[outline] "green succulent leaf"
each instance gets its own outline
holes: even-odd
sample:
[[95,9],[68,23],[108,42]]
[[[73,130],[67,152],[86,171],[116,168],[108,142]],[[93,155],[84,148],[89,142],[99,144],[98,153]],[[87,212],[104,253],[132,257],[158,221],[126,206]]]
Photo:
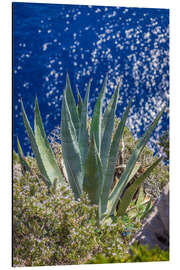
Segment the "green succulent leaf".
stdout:
[[41,155],[39,151],[38,146],[36,142],[35,137],[34,135],[28,119],[26,114],[22,100],[21,101],[21,106],[23,119],[27,134],[29,138],[30,144],[31,144],[32,150],[35,156],[39,169],[44,180],[48,187],[50,187],[51,183],[50,179],[49,178],[46,170],[45,165],[43,161],[43,157]]
[[102,205],[102,215],[106,212],[107,208],[107,204],[109,195],[112,185],[116,163],[119,149],[120,141],[121,140],[125,125],[128,115],[129,111],[131,106],[132,100],[131,100],[126,110],[123,115],[121,120],[118,126],[112,141],[109,154],[108,160],[107,167],[104,178],[104,184],[101,201]]
[[134,182],[125,192],[120,202],[120,206],[119,207],[117,215],[122,216],[124,215],[126,210],[130,203],[137,189],[143,182],[151,173],[153,170],[159,163],[162,159],[162,157],[161,157],[155,161],[144,173],[137,178]]
[[111,144],[113,130],[114,128],[114,121],[117,104],[119,93],[119,89],[120,85],[119,83],[112,97],[112,102],[109,104],[112,104],[105,112],[103,119],[102,125],[104,126],[104,131],[102,136],[101,149],[101,155],[100,153],[103,168],[106,169],[106,166],[109,153]]
[[79,132],[79,126],[80,128],[79,124],[80,124],[79,120],[79,116],[78,111],[75,100],[73,94],[70,82],[68,72],[67,74],[66,81],[65,94],[66,92],[67,106],[68,106],[72,121],[73,124],[75,129],[76,135],[77,139],[78,138]]
[[87,159],[85,165],[85,174],[84,178],[83,187],[84,191],[87,192],[89,198],[92,204],[96,204],[98,205],[100,201],[100,196],[102,191],[103,183],[103,170],[101,162],[98,151],[96,145],[94,136],[93,136],[89,149]]
[[101,134],[102,138],[103,138],[106,125],[107,125],[108,118],[111,110],[114,99],[114,97],[116,92],[116,90],[113,94],[112,98],[111,98],[109,103],[106,108],[103,116],[101,130]]
[[63,158],[71,188],[75,196],[75,198],[79,198],[82,192],[83,176],[83,170],[81,162],[81,155],[79,145],[78,143],[76,134],[68,104],[67,105],[66,92],[65,90],[62,106],[61,117],[61,141]]
[[142,220],[150,213],[153,207],[152,203],[152,199],[151,199],[147,202],[146,207],[143,213],[140,218]]
[[144,201],[145,197],[144,191],[142,186],[141,184],[140,188],[137,201],[136,203],[136,207],[139,208]]
[[80,119],[81,119],[81,115],[83,103],[79,90],[77,88],[77,91],[78,103],[77,107],[79,118]]
[[90,136],[90,140],[92,140],[92,136],[94,135],[98,151],[100,154],[101,144],[101,130],[102,114],[102,110],[103,102],[105,94],[107,82],[107,75],[106,77],[103,86],[97,100],[94,110],[91,123]]
[[[127,181],[127,185],[129,183],[136,174],[138,171],[140,167],[140,163],[137,162],[134,167],[130,175],[128,180]],[[117,182],[110,194],[109,196],[111,196],[111,195],[114,191],[116,188],[118,184],[118,182]]]
[[105,110],[102,121],[101,131],[102,139],[104,136],[105,127],[107,126],[107,121],[108,123],[109,116],[111,112],[113,103],[116,98],[117,92],[116,92],[118,89],[118,94],[117,101],[119,96],[119,92],[118,88],[119,90],[121,85],[121,79],[117,86],[113,94],[112,98],[111,98],[109,103]]
[[134,167],[130,175],[128,180],[127,181],[127,185],[129,183],[136,174],[138,171],[141,165],[139,162],[137,162]]
[[120,196],[122,194],[123,190],[126,185],[130,175],[138,159],[148,140],[155,127],[156,126],[164,111],[164,108],[157,116],[150,127],[148,129],[145,133],[143,137],[141,137],[136,146],[132,154],[131,155],[125,170],[124,171],[116,187],[109,197],[109,207],[107,208],[112,208],[111,213],[115,211],[114,210],[116,206]]
[[35,109],[34,128],[34,133],[36,142],[38,147],[39,153],[41,157],[42,162],[43,162],[46,173],[42,172],[43,175],[47,175],[47,177],[51,183],[52,185],[55,179],[62,184],[64,183],[64,179],[61,173],[60,169],[57,164],[55,156],[51,148],[47,138],[46,135],[42,121],[38,104],[37,96],[36,98],[35,103]]
[[81,113],[80,124],[79,145],[81,154],[82,164],[83,168],[84,166],[84,164],[87,156],[88,150],[88,125],[87,127],[88,119],[88,105],[89,95],[91,83],[92,80],[90,80],[88,86],[82,107]]

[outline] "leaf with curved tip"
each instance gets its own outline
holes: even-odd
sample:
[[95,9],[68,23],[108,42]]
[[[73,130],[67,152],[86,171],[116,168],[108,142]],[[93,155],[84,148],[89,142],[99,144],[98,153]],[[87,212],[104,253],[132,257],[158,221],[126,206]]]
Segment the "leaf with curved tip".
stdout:
[[[57,179],[57,181],[61,184],[65,183],[64,179],[62,175],[59,167],[57,164],[55,156],[51,148],[47,138],[45,132],[41,117],[39,108],[38,103],[37,97],[36,96],[35,104],[35,108],[34,127],[34,134],[36,142],[38,147],[39,153],[41,157],[42,162],[43,162],[47,177],[51,183],[52,185],[55,179]],[[42,171],[42,174],[44,174],[44,171]]]
[[162,115],[164,111],[164,108],[157,116],[150,127],[148,129],[145,133],[143,137],[139,140],[132,154],[131,155],[127,165],[126,168],[121,176],[120,180],[117,185],[116,187],[110,195],[109,197],[108,204],[109,204],[108,208],[111,209],[111,213],[113,213],[115,209],[120,196],[122,194],[123,190],[126,185],[130,175],[137,161],[147,142],[150,136],[158,122]]
[[159,163],[162,159],[162,157],[157,160],[141,175],[135,180],[133,184],[129,186],[125,192],[120,202],[120,205],[117,214],[118,216],[122,216],[124,215],[126,210],[130,203],[137,189],[143,182],[151,173],[153,170]]

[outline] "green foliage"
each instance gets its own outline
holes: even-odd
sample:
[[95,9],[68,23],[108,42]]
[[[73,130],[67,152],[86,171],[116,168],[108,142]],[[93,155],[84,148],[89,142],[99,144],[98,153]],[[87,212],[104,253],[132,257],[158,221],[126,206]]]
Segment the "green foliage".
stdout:
[[[20,144],[18,139],[18,155],[13,151],[14,176],[13,183],[13,258],[14,266],[29,266],[75,264],[83,263],[98,254],[99,258],[116,260],[118,258],[128,261],[129,257],[125,257],[129,248],[128,243],[141,225],[141,221],[151,208],[151,200],[145,202],[145,193],[150,190],[149,194],[158,192],[168,180],[168,166],[164,166],[157,157],[153,157],[153,153],[146,145],[151,133],[158,122],[163,112],[158,115],[141,140],[135,141],[131,133],[125,125],[131,103],[130,102],[120,121],[115,118],[115,114],[119,92],[119,84],[116,88],[109,104],[102,116],[102,106],[106,88],[106,78],[96,103],[92,119],[88,119],[88,102],[91,82],[90,80],[84,101],[78,92],[78,102],[77,106],[73,96],[70,82],[67,75],[66,87],[62,106],[61,131],[61,144],[54,141],[50,145],[45,133],[38,105],[37,98],[35,102],[34,133],[31,128],[22,103],[21,103],[24,123],[35,157],[24,157]],[[62,157],[66,168],[68,179],[64,176],[61,167]],[[132,199],[141,185],[137,200]],[[101,227],[98,226],[97,219],[101,221]],[[65,183],[65,179],[69,181],[70,187]]]
[[85,257],[91,254],[91,250],[95,243],[94,243],[96,215],[96,207],[89,206],[89,202],[84,195],[80,201],[75,201],[73,195],[67,186],[57,186],[55,191],[48,190],[47,187],[43,182],[39,182],[36,177],[32,176],[28,173],[23,176],[14,178],[13,189],[13,256],[14,266],[29,266],[65,264],[75,264],[81,261]]
[[141,221],[150,213],[153,207],[153,204],[152,199],[150,199],[146,200],[144,190],[143,192],[143,187],[141,186],[139,193],[138,199],[136,200],[132,200],[126,212],[127,217]]
[[[162,188],[168,183],[169,179],[169,166],[161,162],[156,166],[151,173],[145,180],[142,184],[144,192],[152,201],[155,201],[160,195]],[[124,133],[122,138],[124,143],[124,147],[122,150],[122,141],[119,147],[119,151],[115,170],[113,183],[119,180],[123,170],[124,170],[123,165],[126,165],[133,150],[137,142],[132,135],[128,127],[124,127]],[[138,160],[137,165],[139,166],[138,170],[133,179],[137,179],[137,175],[138,176],[148,168],[149,164],[153,164],[157,160],[157,156],[153,156],[153,151],[146,145]],[[56,127],[49,136],[50,143],[53,150],[56,156],[56,160],[61,168],[62,152],[62,148],[60,143],[58,143],[60,140],[60,127]],[[115,129],[113,133],[113,137],[117,127],[119,123],[119,119],[115,117]],[[88,126],[90,126],[91,118],[88,121]]]
[[[136,180],[133,185],[131,185],[127,188],[125,193],[122,197],[121,201],[120,202],[120,206],[117,212],[118,212],[119,215],[122,216],[124,215],[126,210],[128,206],[132,200],[135,193],[138,187],[139,186],[140,186],[147,176],[150,174],[154,167],[156,167],[159,162],[160,162],[161,158],[159,159],[158,159],[146,170],[144,174],[140,175]],[[139,208],[142,203],[138,199],[137,202],[137,207]],[[141,194],[140,192],[139,196],[139,198]],[[144,201],[144,197],[142,200]],[[143,194],[143,191],[142,192]]]
[[[142,184],[145,194],[154,201],[155,200],[160,196],[161,191],[166,184],[168,183],[169,179],[169,166],[164,164],[160,161],[158,164],[153,170],[150,175],[146,178]],[[120,149],[119,154],[117,168],[115,174],[118,179],[120,179],[120,176],[122,172],[122,170],[119,165],[126,164],[127,164],[129,158],[132,153],[134,148],[137,143],[137,142],[133,137],[130,131],[127,127],[125,127],[123,137],[124,146],[125,146],[123,150],[122,149],[122,145],[120,145]],[[135,179],[143,172],[149,167],[149,164],[153,164],[157,159],[157,157],[153,155],[153,151],[147,146],[146,145],[143,151],[140,156],[138,161],[140,165],[140,168],[137,173],[135,177]],[[116,127],[119,121],[116,117],[115,124]]]
[[[159,113],[142,138],[136,143],[127,163],[122,165],[125,168],[120,177],[119,181],[113,185],[116,164],[118,156],[120,143],[125,127],[126,122],[132,101],[130,101],[128,106],[117,126],[114,131],[115,115],[119,94],[120,82],[116,88],[108,106],[105,110],[104,115],[102,115],[102,108],[106,89],[107,79],[107,75],[101,90],[96,103],[90,126],[88,127],[88,103],[91,81],[89,83],[84,100],[83,101],[78,91],[78,104],[76,104],[71,87],[68,75],[67,74],[66,85],[62,104],[61,117],[61,135],[62,155],[66,170],[68,181],[76,199],[80,198],[84,191],[87,193],[92,204],[98,205],[98,222],[106,222],[106,219],[113,216],[118,215],[122,216],[130,203],[137,188],[151,173],[160,161],[160,159],[151,164],[148,169],[133,182],[131,182],[131,188],[127,189],[127,185],[135,175],[138,169],[137,161],[147,142],[162,115],[163,110]],[[25,127],[42,177],[49,188],[53,185],[54,181],[62,185],[65,181],[45,133],[39,109],[37,97],[35,103],[34,128],[34,134],[33,132],[24,109],[23,103],[21,102],[22,113]],[[24,159],[22,150],[18,141],[19,156],[24,170],[29,170],[26,160]],[[119,211],[116,210],[120,198]],[[125,196],[120,196],[125,193],[129,193]]]
[[124,260],[124,262],[143,262],[160,261],[168,261],[169,259],[169,251],[166,251],[162,250],[157,246],[151,249],[149,249],[148,245],[146,245],[144,246],[135,244],[135,245],[131,247],[132,253],[133,253],[132,255],[128,255]]
[[[56,162],[54,154],[50,146],[47,138],[45,132],[40,113],[37,99],[36,97],[35,103],[34,124],[34,134],[31,127],[24,108],[22,100],[21,101],[21,106],[24,124],[29,138],[30,143],[38,165],[40,171],[44,181],[47,185],[49,187],[52,185],[55,179],[59,182],[58,183],[62,184],[64,183],[64,179]],[[22,152],[20,148],[18,149],[20,149],[19,153],[21,153]]]
[[[119,93],[120,83],[116,88],[108,106],[105,110],[104,115],[102,115],[102,108],[106,89],[107,75],[102,88],[97,99],[91,121],[88,135],[88,126],[87,122],[88,116],[88,100],[90,88],[90,82],[84,100],[78,95],[79,102],[77,106],[72,91],[68,75],[67,74],[66,84],[62,106],[61,115],[61,135],[62,153],[69,182],[76,199],[79,198],[83,191],[86,191],[92,204],[98,205],[99,211],[99,220],[102,224],[107,218],[112,217],[116,214],[122,216],[125,212],[137,188],[151,173],[160,161],[160,159],[155,161],[135,182],[131,183],[131,190],[126,190],[126,186],[134,176],[137,171],[137,161],[147,142],[162,115],[163,110],[159,113],[144,135],[136,144],[134,149],[131,154],[123,172],[118,182],[112,187],[117,159],[118,155],[120,142],[122,138],[126,122],[132,101],[130,101],[128,106],[114,132],[115,115]],[[120,197],[124,192],[128,192],[132,195],[122,196],[120,206],[123,205],[123,209],[115,213],[116,208]]]
[[[97,254],[100,253],[106,256],[111,256],[120,254],[124,255],[128,249],[128,242],[134,234],[140,227],[139,221],[134,221],[132,226],[132,219],[119,219],[109,227],[107,224],[102,225],[101,229],[96,225],[97,206],[92,206],[84,193],[79,200],[75,200],[71,191],[67,185],[57,186],[55,190],[48,189],[46,184],[38,179],[35,173],[31,174],[28,172],[22,175],[19,164],[14,165],[13,190],[13,266],[30,266],[76,264],[83,263]],[[127,238],[121,235],[127,229],[132,233]],[[31,165],[35,167],[35,162],[29,158],[28,160]]]
[[91,264],[118,263],[137,262],[150,262],[165,261],[169,261],[169,251],[166,251],[162,250],[158,247],[157,246],[151,249],[148,248],[148,246],[145,246],[134,244],[135,245],[131,247],[132,254],[128,254],[123,257],[118,255],[119,256],[112,256],[108,257],[101,254],[99,254],[94,258],[90,260],[87,261],[86,264]]

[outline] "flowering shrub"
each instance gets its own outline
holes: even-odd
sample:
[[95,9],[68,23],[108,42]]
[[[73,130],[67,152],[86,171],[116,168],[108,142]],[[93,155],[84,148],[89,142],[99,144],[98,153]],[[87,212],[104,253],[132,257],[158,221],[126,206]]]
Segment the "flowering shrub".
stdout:
[[95,234],[94,230],[95,226],[96,207],[90,207],[87,198],[84,196],[81,201],[75,201],[71,192],[68,186],[64,186],[61,188],[57,188],[55,192],[49,192],[46,186],[43,182],[39,183],[36,177],[32,177],[28,172],[26,175],[18,178],[14,176],[13,191],[13,250],[14,266],[52,265],[77,263],[91,252],[91,248],[93,244]]

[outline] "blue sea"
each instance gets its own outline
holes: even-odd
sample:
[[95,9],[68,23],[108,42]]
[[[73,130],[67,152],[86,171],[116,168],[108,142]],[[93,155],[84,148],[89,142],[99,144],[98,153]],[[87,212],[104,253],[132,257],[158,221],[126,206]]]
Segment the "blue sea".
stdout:
[[157,151],[157,141],[160,135],[169,129],[169,30],[169,10],[165,9],[113,7],[99,6],[25,3],[13,3],[13,140],[13,146],[17,151],[16,137],[19,137],[24,153],[32,153],[23,123],[20,105],[21,97],[31,125],[33,126],[34,102],[37,95],[42,118],[47,135],[51,134],[52,130],[60,125],[62,96],[65,85],[66,73],[69,73],[72,86],[75,96],[77,88],[80,92],[82,97],[84,97],[89,79],[93,78],[90,96],[89,115],[91,115],[98,94],[108,71],[108,81],[105,106],[108,102],[121,76],[122,82],[116,115],[120,118],[132,95],[134,100],[127,123],[128,126],[136,138],[142,135],[145,130],[150,124],[156,115],[166,103],[167,108],[148,145]]

